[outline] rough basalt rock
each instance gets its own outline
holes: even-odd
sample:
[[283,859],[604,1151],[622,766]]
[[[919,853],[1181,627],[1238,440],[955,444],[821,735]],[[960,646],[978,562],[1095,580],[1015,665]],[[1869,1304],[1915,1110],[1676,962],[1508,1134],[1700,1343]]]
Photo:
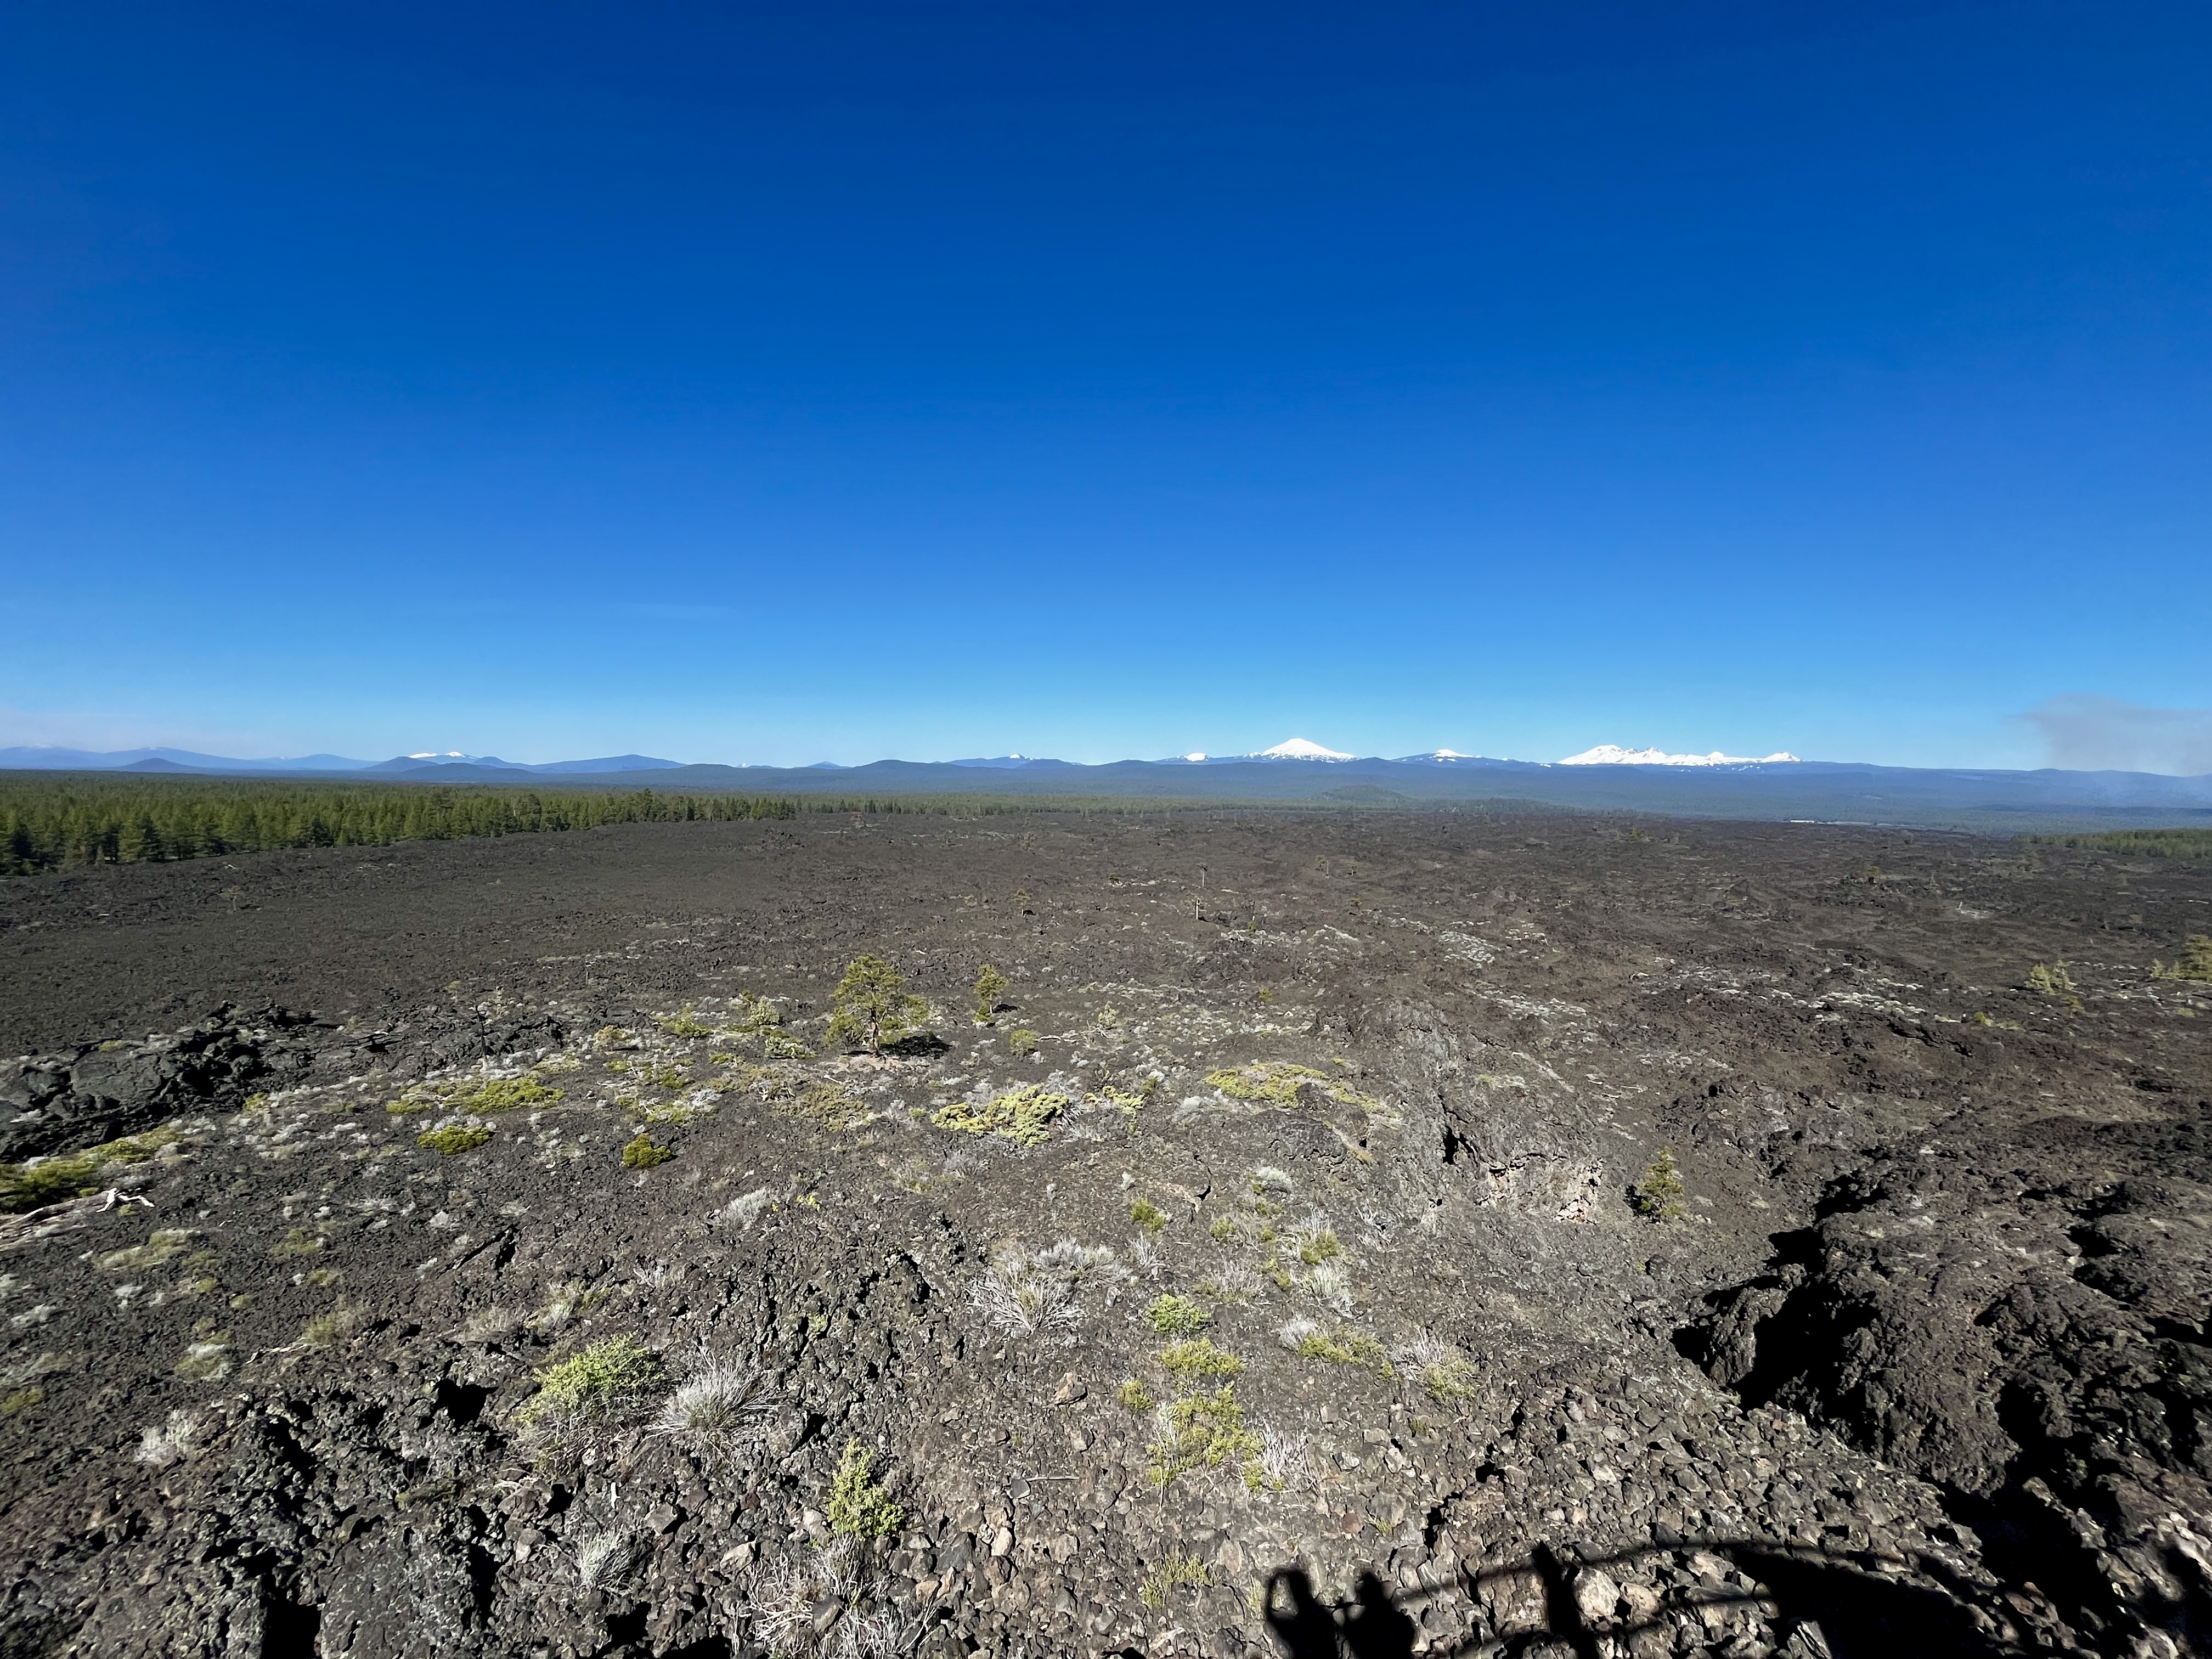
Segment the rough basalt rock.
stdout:
[[[1936,836],[1704,826],[1637,841],[1607,822],[1408,817],[1107,823],[655,825],[516,843],[281,854],[236,872],[135,866],[9,889],[31,951],[0,955],[0,1015],[76,1024],[5,1073],[15,1162],[165,1127],[0,1222],[0,1652],[25,1655],[828,1656],[1385,1654],[2173,1656],[2206,1647],[2212,998],[2148,977],[2114,929],[2185,931],[2212,876]],[[837,975],[863,949],[892,958],[934,1007],[935,1040],[880,1054],[823,1050]],[[190,968],[220,1013],[142,1042],[91,1038],[138,1026]],[[1013,981],[995,1027],[971,1024],[966,991],[985,960]],[[2081,1008],[2022,989],[2023,964],[2065,958]],[[1676,1218],[1638,1201],[1667,1151],[1684,1182]],[[131,975],[110,976],[116,915],[142,916]]]

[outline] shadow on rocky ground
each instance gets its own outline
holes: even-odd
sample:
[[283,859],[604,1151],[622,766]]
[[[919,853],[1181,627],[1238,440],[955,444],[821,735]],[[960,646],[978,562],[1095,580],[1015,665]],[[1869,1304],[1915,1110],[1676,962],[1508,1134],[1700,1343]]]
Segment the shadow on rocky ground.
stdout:
[[[1612,1570],[1640,1565],[1645,1551],[1608,1556],[1542,1549],[1522,1561],[1486,1569],[1449,1590],[1395,1593],[1372,1571],[1361,1573],[1346,1603],[1324,1603],[1304,1569],[1290,1566],[1269,1576],[1265,1615],[1267,1629],[1287,1659],[1409,1659],[1414,1653],[1545,1655],[1596,1659],[1620,1653],[1674,1652],[1680,1620],[1624,1606]],[[1698,1619],[1750,1607],[1772,1631],[1777,1652],[1814,1659],[1866,1659],[1908,1653],[1930,1659],[1981,1659],[2008,1650],[1975,1626],[1968,1600],[1944,1589],[1942,1564],[1776,1547],[1770,1540],[1700,1540],[1693,1547],[1732,1564],[1759,1582],[1751,1590],[1715,1587],[1679,1603],[1672,1612]],[[1542,1587],[1541,1613],[1534,1626],[1444,1647],[1425,1643],[1411,1611],[1436,1596],[1533,1580]]]

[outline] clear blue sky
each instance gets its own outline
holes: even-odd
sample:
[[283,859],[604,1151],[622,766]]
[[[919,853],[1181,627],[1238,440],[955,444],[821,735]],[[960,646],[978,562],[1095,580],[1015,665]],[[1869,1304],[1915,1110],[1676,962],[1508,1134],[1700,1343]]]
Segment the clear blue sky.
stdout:
[[799,762],[1029,751],[1084,759],[1250,749],[1297,733],[1365,754],[1436,747],[1548,759],[1600,742],[1923,763],[2039,764],[2035,707],[2067,695],[2169,712],[2212,705],[2212,15],[2200,4],[1282,6],[154,5],[12,7],[0,85],[0,740],[368,756],[433,747],[539,760],[637,749],[686,759]]

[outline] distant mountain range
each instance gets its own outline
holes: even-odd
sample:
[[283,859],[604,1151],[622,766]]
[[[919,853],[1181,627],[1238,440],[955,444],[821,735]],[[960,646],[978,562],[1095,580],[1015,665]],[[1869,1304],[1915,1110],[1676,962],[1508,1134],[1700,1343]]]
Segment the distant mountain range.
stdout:
[[196,773],[228,775],[251,774],[453,777],[476,771],[530,775],[588,775],[635,773],[680,768],[683,763],[634,754],[592,759],[539,763],[514,763],[494,757],[472,757],[456,751],[420,753],[372,763],[328,754],[286,758],[246,759],[208,755],[166,748],[149,748],[101,752],[33,744],[0,750],[0,769],[131,771],[143,773]]
[[416,753],[372,763],[331,755],[249,761],[167,749],[95,752],[45,747],[0,749],[0,769],[507,784],[830,795],[851,799],[902,794],[985,794],[1419,807],[1561,808],[1696,817],[1895,824],[1989,831],[2212,824],[2212,775],[2185,778],[2144,773],[1896,768],[1848,763],[1678,754],[1606,745],[1551,763],[1474,756],[1446,749],[1395,758],[1357,757],[1299,738],[1254,754],[1216,757],[1204,753],[1093,765],[1017,755],[932,763],[889,760],[848,767],[826,763],[799,768],[691,764],[636,754],[530,765],[454,751]]

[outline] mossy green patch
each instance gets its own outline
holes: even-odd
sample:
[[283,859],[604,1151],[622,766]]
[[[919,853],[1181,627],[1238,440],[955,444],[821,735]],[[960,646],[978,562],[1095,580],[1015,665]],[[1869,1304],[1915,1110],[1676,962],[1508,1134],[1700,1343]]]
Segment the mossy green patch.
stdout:
[[399,1115],[434,1113],[483,1116],[557,1105],[565,1097],[563,1091],[549,1087],[538,1079],[528,1075],[507,1079],[459,1079],[434,1085],[418,1085],[385,1106],[386,1113]]
[[103,1172],[112,1166],[125,1166],[146,1161],[179,1138],[176,1130],[163,1127],[82,1151],[15,1164],[0,1164],[0,1212],[19,1213],[99,1190]]
[[105,1272],[141,1271],[166,1264],[183,1254],[193,1234],[186,1230],[161,1230],[152,1233],[146,1245],[118,1249],[98,1256],[95,1265]]

